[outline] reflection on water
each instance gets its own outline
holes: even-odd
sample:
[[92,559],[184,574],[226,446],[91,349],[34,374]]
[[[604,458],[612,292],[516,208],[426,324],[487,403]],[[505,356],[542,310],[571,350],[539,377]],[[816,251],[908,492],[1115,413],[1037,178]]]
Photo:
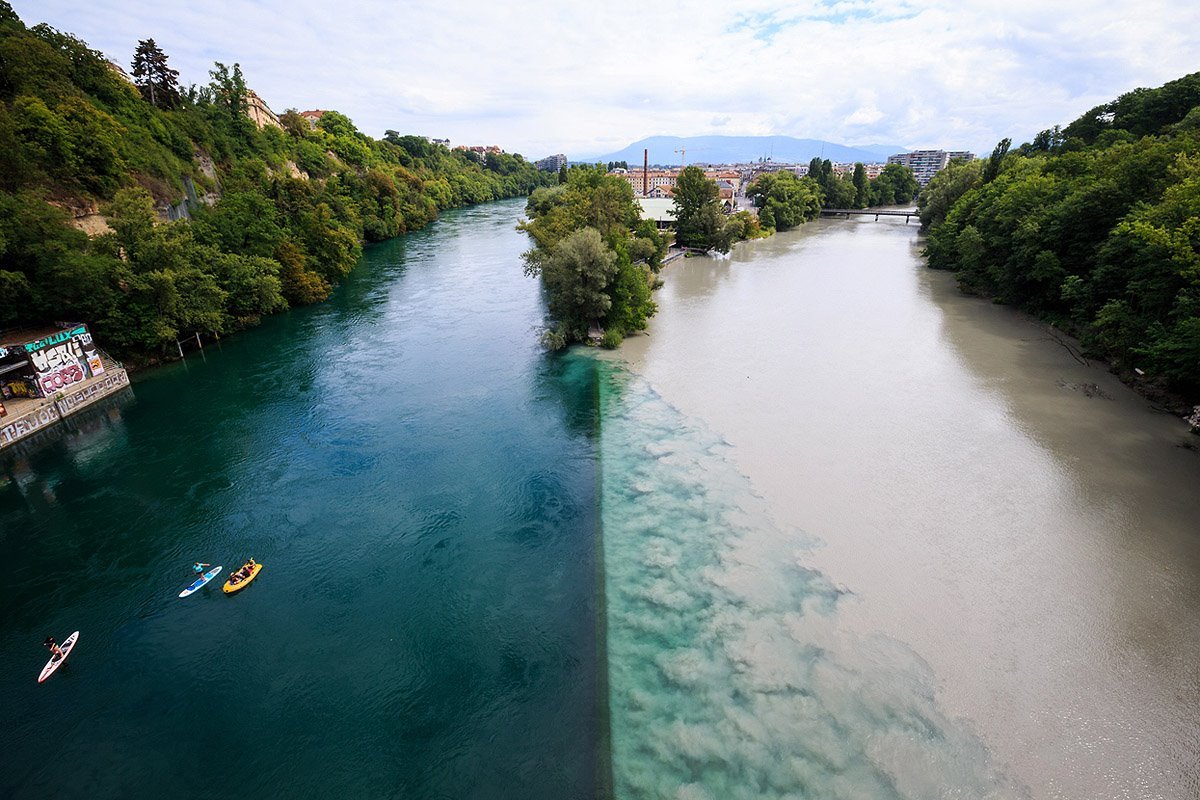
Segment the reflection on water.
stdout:
[[812,544],[800,531],[780,529],[767,514],[766,505],[728,458],[731,446],[693,421],[689,421],[641,381],[617,369],[602,383],[603,512],[614,771],[618,797],[741,798],[821,797],[830,798],[1020,797],[1024,794],[991,765],[985,748],[966,726],[946,717],[935,701],[936,680],[926,664],[904,644],[884,636],[855,634],[838,623],[844,590],[807,565]]
[[133,391],[127,388],[102,399],[45,430],[0,451],[0,497],[12,489],[23,498],[28,511],[45,511],[56,502],[55,483],[38,480],[36,464],[44,460],[61,459],[71,463],[74,475],[94,473],[93,462],[103,462],[108,454],[123,447],[126,435],[123,413],[135,400]]

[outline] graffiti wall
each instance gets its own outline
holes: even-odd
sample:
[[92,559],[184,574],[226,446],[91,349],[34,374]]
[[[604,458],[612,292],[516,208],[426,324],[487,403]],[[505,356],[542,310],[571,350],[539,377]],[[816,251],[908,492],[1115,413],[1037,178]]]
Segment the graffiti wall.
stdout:
[[79,390],[66,395],[56,402],[62,416],[66,416],[74,411],[122,388],[129,385],[129,380],[125,370],[120,369],[109,374],[102,380],[94,382]]
[[67,393],[52,402],[48,401],[14,419],[10,418],[0,421],[0,450],[43,430],[53,426],[61,420],[73,418],[75,413],[101,399],[128,389],[130,382],[125,369],[113,369],[105,373],[102,378],[74,391]]
[[4,447],[53,424],[62,418],[56,405],[45,405],[0,427],[0,447]]
[[35,372],[37,388],[43,396],[50,397],[86,379],[104,373],[104,367],[86,325],[80,325],[23,345]]

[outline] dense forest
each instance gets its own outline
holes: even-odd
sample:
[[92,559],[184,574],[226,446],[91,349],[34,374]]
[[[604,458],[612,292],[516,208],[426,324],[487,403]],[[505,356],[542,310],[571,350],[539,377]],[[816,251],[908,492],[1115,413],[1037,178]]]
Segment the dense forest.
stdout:
[[[154,360],[179,338],[194,333],[228,333],[257,323],[263,315],[324,299],[360,258],[362,244],[386,239],[427,225],[441,210],[525,194],[558,180],[516,155],[458,150],[390,130],[382,141],[365,136],[343,114],[327,111],[314,125],[293,110],[280,116],[281,127],[258,127],[246,113],[253,98],[238,65],[214,64],[207,84],[182,87],[165,54],[148,38],[132,56],[132,81],[81,40],[43,24],[26,27],[6,1],[0,0],[0,329],[72,319],[89,323],[102,345],[128,360]],[[89,236],[70,223],[97,210],[106,222]]]
[[1047,130],[1014,150],[1005,139],[985,161],[953,165],[933,178],[920,197],[922,223],[930,229],[926,251],[931,267],[954,270],[963,289],[1027,309],[1079,336],[1090,353],[1108,359],[1122,376],[1147,388],[1182,397],[1188,404],[1200,403],[1200,73],[1194,73],[1154,89],[1138,89],[1093,109],[1065,127]]

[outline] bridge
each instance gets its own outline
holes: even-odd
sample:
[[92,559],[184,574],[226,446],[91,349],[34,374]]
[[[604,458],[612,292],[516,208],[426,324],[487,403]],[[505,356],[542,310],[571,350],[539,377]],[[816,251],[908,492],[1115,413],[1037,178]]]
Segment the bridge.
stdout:
[[868,216],[874,216],[876,221],[882,216],[893,216],[898,217],[903,216],[907,225],[910,218],[915,217],[919,218],[919,213],[917,209],[905,210],[881,209],[843,209],[823,208],[820,215],[834,217],[843,215],[848,219],[851,215]]

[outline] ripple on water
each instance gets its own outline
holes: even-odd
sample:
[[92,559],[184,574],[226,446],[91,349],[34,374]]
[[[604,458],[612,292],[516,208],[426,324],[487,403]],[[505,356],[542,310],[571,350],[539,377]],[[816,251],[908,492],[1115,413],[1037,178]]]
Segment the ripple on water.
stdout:
[[861,637],[838,627],[839,603],[847,593],[804,562],[815,541],[801,532],[776,527],[749,483],[728,458],[730,446],[698,424],[686,419],[639,379],[614,367],[601,384],[602,505],[614,783],[618,797],[725,798],[1012,798],[1028,796],[991,759],[985,747],[964,724],[946,717],[936,702],[936,682],[927,665],[904,644],[884,637]]

